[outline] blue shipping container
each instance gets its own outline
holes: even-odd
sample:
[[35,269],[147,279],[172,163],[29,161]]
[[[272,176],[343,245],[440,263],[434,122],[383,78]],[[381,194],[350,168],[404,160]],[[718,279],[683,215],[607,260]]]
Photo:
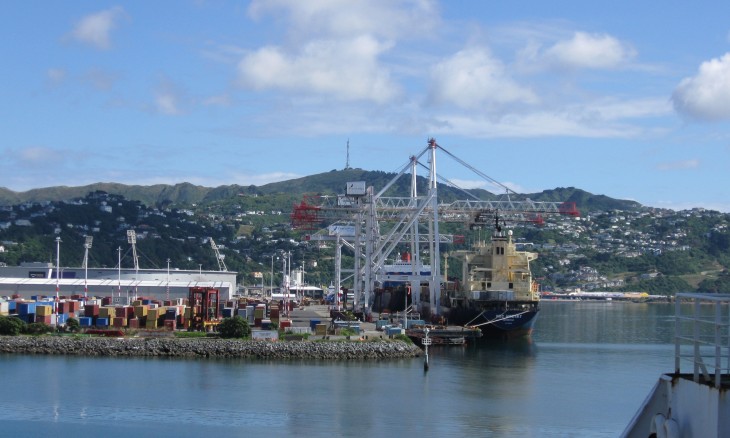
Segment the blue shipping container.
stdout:
[[35,314],[36,312],[36,303],[18,303],[17,307],[18,313],[18,314],[22,315],[29,314]]
[[108,318],[98,318],[97,317],[95,326],[105,327],[109,325],[109,321]]
[[90,317],[80,317],[79,320],[80,326],[85,327],[91,327],[92,325],[92,318]]
[[319,320],[313,319],[311,320],[310,321],[310,329],[314,332],[316,328],[316,325],[320,324],[322,322]]

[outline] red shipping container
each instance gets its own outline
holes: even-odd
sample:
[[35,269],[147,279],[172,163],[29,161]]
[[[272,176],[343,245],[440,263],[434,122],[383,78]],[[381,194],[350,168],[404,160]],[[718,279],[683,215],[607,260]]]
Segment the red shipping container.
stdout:
[[130,320],[129,318],[129,327],[132,328],[139,328],[140,324],[139,319],[135,318],[131,318]]
[[173,330],[173,332],[176,328],[176,321],[174,320],[165,320],[164,323],[164,328],[167,330]]
[[38,323],[43,323],[49,325],[54,321],[56,316],[54,315],[46,315],[44,316],[36,315],[35,321]]
[[126,311],[124,307],[116,307],[115,310],[115,317],[126,317]]
[[99,305],[87,305],[83,308],[85,308],[85,316],[88,317],[98,317],[99,313]]
[[113,326],[116,327],[126,327],[126,318],[122,317],[116,317],[114,318],[113,319]]

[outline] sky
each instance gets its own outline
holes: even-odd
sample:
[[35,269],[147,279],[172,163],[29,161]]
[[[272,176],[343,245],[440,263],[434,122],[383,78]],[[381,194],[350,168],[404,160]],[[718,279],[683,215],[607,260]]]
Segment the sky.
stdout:
[[[407,0],[268,0],[44,1],[0,3],[0,121],[0,186],[17,191],[61,185],[78,186],[99,182],[151,185],[185,182],[211,187],[231,184],[260,185],[343,168],[350,167],[391,172],[399,170],[433,138],[446,151],[521,194],[562,187],[576,187],[595,194],[638,201],[643,205],[677,210],[701,207],[730,213],[730,2],[717,0],[645,2],[619,0],[608,2],[523,0],[518,2]],[[436,159],[437,173],[465,188],[481,187],[499,193],[503,191],[440,151]]]

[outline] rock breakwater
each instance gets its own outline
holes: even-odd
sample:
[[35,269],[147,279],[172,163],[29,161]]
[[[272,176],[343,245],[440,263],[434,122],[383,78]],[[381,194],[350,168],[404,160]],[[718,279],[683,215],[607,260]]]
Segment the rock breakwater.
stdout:
[[221,339],[133,338],[118,338],[55,336],[20,336],[12,337],[2,336],[0,340],[0,353],[47,355],[134,357],[224,358],[300,359],[343,360],[378,360],[419,357],[423,351],[417,346],[401,341],[381,341],[359,342],[333,341],[309,341],[279,342]]

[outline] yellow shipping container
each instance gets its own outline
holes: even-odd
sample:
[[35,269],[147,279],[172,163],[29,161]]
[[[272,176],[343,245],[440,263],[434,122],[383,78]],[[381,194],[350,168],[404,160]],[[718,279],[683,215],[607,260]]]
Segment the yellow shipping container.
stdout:
[[318,335],[322,335],[322,336],[326,335],[326,331],[327,325],[325,324],[317,324],[315,327],[315,334]]
[[36,307],[36,314],[40,316],[45,316],[52,315],[53,313],[53,306],[49,305],[39,305],[37,306]]
[[151,319],[148,315],[145,326],[148,329],[155,329],[158,327],[156,319]]
[[109,318],[110,323],[112,318],[116,317],[115,312],[115,308],[113,307],[100,307],[99,310],[99,317],[104,318]]
[[149,309],[147,305],[138,305],[134,306],[134,312],[136,317],[141,318],[139,317],[147,316],[148,312]]

